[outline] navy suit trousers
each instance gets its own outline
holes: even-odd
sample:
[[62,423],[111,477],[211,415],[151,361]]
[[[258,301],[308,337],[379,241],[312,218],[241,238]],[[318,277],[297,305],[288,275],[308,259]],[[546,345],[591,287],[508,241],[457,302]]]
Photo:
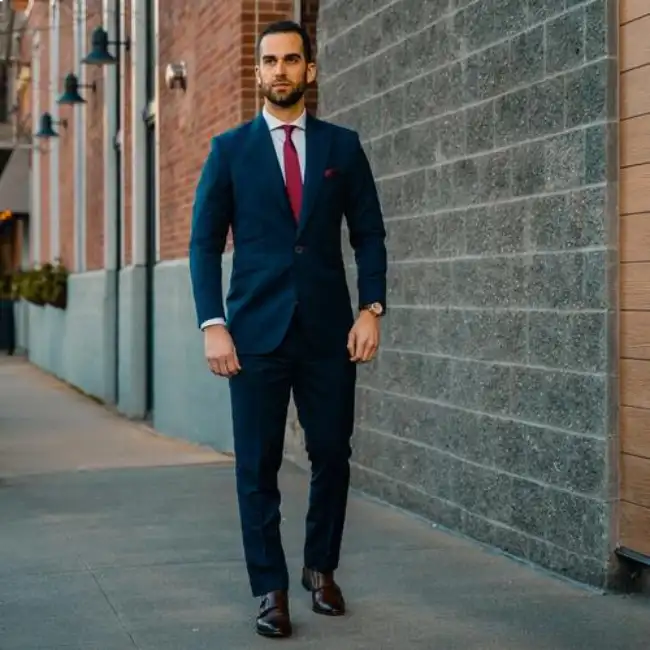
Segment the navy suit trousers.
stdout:
[[353,430],[356,369],[344,348],[339,355],[325,354],[311,346],[296,313],[281,345],[270,353],[259,355],[240,355],[241,372],[230,380],[236,462],[236,477],[245,557],[253,596],[259,596],[273,590],[288,589],[288,572],[280,534],[280,494],[278,488],[278,474],[282,461],[288,404],[292,390],[300,422],[305,432],[306,446],[312,470],[304,549],[304,566],[323,572],[334,571],[338,565],[347,504],[349,477],[350,440]]

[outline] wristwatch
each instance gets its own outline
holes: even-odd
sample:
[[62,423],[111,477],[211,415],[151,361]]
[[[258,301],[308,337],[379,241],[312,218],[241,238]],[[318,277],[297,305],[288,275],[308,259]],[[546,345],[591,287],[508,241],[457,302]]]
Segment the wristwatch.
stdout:
[[362,308],[362,311],[368,311],[377,317],[383,316],[384,310],[383,305],[379,302],[373,302],[373,303],[366,305]]

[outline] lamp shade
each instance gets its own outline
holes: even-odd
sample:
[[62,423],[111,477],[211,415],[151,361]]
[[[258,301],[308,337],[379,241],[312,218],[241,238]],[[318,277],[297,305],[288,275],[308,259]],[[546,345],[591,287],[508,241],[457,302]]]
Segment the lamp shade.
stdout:
[[36,137],[44,139],[50,138],[59,137],[59,135],[53,128],[53,120],[51,114],[47,112],[42,114],[40,122],[40,130],[36,133]]
[[102,27],[98,27],[92,32],[91,41],[91,51],[82,61],[83,64],[100,66],[116,64],[117,59],[109,53],[108,48],[109,42],[107,33]]
[[72,72],[66,76],[64,84],[64,91],[57,101],[58,104],[72,105],[86,103],[86,101],[78,92],[79,84],[77,77]]

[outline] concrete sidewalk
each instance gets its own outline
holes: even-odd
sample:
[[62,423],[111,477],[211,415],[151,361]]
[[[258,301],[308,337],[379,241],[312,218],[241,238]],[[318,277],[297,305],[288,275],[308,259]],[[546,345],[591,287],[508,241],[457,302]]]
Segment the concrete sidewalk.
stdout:
[[230,650],[267,648],[274,644],[323,650],[646,650],[650,642],[650,600],[601,594],[557,579],[445,533],[416,518],[356,495],[351,499],[342,566],[338,575],[350,606],[348,616],[331,620],[311,613],[308,597],[298,586],[308,481],[302,472],[287,465],[282,472],[284,539],[293,577],[292,608],[296,634],[290,640],[274,641],[255,636],[252,626],[256,603],[250,596],[242,556],[231,461],[210,450],[156,436],[148,429],[123,420],[19,360],[0,359],[0,649],[5,650],[127,650]]

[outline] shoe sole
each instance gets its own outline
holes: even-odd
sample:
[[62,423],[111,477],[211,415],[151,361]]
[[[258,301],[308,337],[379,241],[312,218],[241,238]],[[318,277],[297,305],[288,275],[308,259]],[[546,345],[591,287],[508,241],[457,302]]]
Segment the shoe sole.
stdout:
[[[326,610],[319,607],[314,603],[312,603],[312,611],[317,614],[332,617],[337,617],[345,615],[345,610]],[[301,583],[304,589],[312,594],[312,590],[307,582],[303,579]]]
[[292,636],[292,629],[287,632],[273,632],[266,630],[261,629],[256,627],[257,634],[266,638],[286,638]]

